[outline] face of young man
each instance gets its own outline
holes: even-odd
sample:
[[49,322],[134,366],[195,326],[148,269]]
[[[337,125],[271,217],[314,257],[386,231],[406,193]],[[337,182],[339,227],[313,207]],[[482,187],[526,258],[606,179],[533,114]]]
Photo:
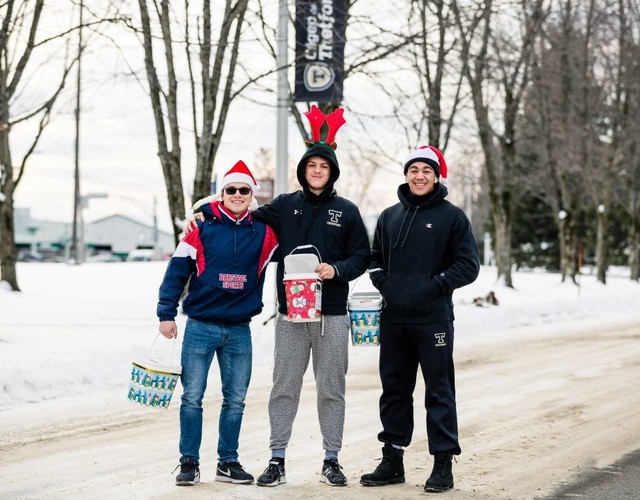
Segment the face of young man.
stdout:
[[433,190],[435,185],[438,181],[435,173],[432,167],[428,163],[421,161],[416,161],[410,165],[405,176],[411,192],[417,196],[422,196],[427,194]]
[[228,211],[237,216],[242,214],[247,210],[252,198],[252,193],[250,188],[247,184],[239,182],[229,183],[223,190],[222,197],[223,205]]
[[305,172],[305,179],[311,192],[318,195],[323,191],[328,184],[331,170],[331,166],[326,159],[316,156],[312,156],[307,160]]

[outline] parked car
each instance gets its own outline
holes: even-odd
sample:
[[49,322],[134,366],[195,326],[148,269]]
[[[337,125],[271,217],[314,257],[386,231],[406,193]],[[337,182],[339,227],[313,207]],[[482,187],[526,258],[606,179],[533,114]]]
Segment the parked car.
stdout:
[[126,262],[146,262],[154,260],[155,254],[155,250],[151,249],[138,249],[130,251],[126,258]]
[[87,257],[86,260],[88,262],[123,262],[123,259],[119,256],[115,254],[108,252],[103,252]]
[[39,253],[36,253],[28,251],[20,251],[17,255],[17,261],[22,262],[43,262],[44,260],[43,255]]

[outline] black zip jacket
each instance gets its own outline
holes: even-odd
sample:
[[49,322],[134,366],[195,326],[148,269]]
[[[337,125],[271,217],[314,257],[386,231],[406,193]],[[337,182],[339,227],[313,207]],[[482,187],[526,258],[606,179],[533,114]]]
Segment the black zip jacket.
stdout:
[[478,248],[468,219],[462,210],[445,199],[448,192],[446,187],[440,183],[436,184],[434,190],[424,197],[417,199],[410,193],[409,187],[406,183],[399,186],[398,195],[400,202],[384,210],[379,217],[372,246],[371,280],[384,297],[382,315],[384,320],[397,323],[432,323],[454,320],[452,294],[454,290],[471,283],[478,277],[480,263]]
[[[321,261],[332,265],[336,271],[334,279],[322,281],[322,315],[339,315],[346,314],[349,282],[364,273],[370,262],[370,248],[366,229],[357,206],[348,200],[337,195],[331,182],[321,195],[312,194],[303,184],[303,190],[280,195],[267,205],[263,205],[252,213],[255,219],[270,225],[276,232],[279,242],[279,254],[277,274],[278,312],[287,314],[285,293],[283,281],[284,273],[284,257],[298,246],[310,244],[317,248],[321,257]],[[303,253],[316,253],[311,250],[304,250]]]

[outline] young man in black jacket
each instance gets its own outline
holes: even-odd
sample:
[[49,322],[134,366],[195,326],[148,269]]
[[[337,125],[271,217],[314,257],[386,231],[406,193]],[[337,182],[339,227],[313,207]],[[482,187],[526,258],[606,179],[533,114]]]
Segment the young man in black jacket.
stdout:
[[[271,458],[265,471],[256,481],[259,486],[275,486],[286,482],[285,469],[285,455],[299,403],[303,377],[312,355],[317,395],[317,409],[325,454],[321,471],[325,482],[336,487],[346,485],[347,481],[338,462],[338,454],[342,445],[345,411],[345,377],[347,372],[350,319],[347,312],[348,284],[366,271],[370,261],[370,246],[364,223],[356,205],[335,193],[334,184],[341,175],[333,141],[337,129],[343,124],[342,108],[325,117],[314,105],[307,115],[312,125],[313,140],[297,165],[297,178],[303,190],[281,195],[253,212],[255,218],[269,224],[278,235],[281,255],[285,256],[300,245],[314,245],[323,259],[316,270],[322,280],[322,322],[295,323],[287,320],[287,306],[283,281],[284,271],[283,258],[278,262],[277,273],[278,312],[275,322],[275,353],[272,389],[269,404]],[[326,141],[319,141],[319,130],[326,117],[329,130]]]
[[446,178],[447,168],[441,152],[432,146],[423,146],[407,156],[403,164],[406,182],[397,188],[400,202],[384,210],[378,220],[372,247],[371,281],[383,296],[383,307],[381,312],[379,368],[383,391],[380,400],[380,416],[383,428],[377,438],[384,444],[382,461],[373,473],[362,475],[360,483],[366,486],[378,486],[404,482],[403,452],[411,442],[413,430],[413,394],[419,365],[426,386],[425,403],[429,451],[435,458],[432,472],[425,485],[425,491],[438,492],[453,488],[452,457],[461,453],[458,437],[453,354],[454,322],[452,295],[454,290],[471,283],[478,277],[480,263],[478,248],[468,219],[462,210],[444,199],[449,192],[440,179]]

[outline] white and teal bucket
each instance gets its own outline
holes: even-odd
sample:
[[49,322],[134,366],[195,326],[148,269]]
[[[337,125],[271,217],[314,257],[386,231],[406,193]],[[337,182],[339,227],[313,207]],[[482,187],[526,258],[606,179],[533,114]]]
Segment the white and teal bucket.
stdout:
[[357,346],[376,346],[380,344],[380,313],[382,305],[382,296],[377,292],[358,292],[351,294],[348,300],[348,308],[351,324],[351,335],[352,345]]
[[128,395],[128,399],[135,403],[154,408],[168,408],[175,388],[178,382],[182,369],[180,365],[163,362],[153,358],[138,357],[133,359]]

